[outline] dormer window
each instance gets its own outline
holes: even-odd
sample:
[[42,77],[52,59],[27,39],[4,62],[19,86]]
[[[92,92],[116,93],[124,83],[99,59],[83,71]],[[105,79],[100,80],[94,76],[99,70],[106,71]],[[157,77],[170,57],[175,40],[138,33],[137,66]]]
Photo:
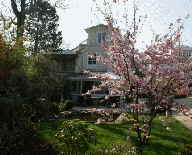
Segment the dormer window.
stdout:
[[88,55],[88,65],[93,65],[97,64],[96,58],[96,54],[92,55]]
[[97,37],[97,41],[100,45],[100,43],[104,43],[106,41],[107,33],[105,32],[98,32]]

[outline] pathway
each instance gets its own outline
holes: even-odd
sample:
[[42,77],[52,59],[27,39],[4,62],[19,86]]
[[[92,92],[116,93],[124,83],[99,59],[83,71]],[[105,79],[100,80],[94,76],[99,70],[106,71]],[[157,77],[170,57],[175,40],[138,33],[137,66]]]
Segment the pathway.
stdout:
[[[191,118],[188,116],[184,116],[186,115],[180,113],[178,114],[175,116],[174,115],[175,119],[176,119],[181,122],[184,126],[191,130],[192,130],[192,116]],[[192,113],[192,110],[191,111]]]

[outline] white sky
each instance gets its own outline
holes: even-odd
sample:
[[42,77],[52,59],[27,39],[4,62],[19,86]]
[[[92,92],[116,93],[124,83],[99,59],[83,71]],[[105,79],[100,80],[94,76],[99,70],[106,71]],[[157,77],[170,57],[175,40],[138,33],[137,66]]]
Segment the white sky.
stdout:
[[[182,40],[188,45],[192,45],[192,0],[138,0],[138,5],[141,15],[147,14],[147,19],[144,24],[142,36],[141,37],[146,43],[150,41],[152,36],[152,32],[159,33],[165,33],[169,24],[174,21],[178,18],[184,18],[188,14],[190,14],[190,18],[185,21],[185,28]],[[95,4],[90,0],[69,0],[68,3],[69,4],[68,9],[64,10],[57,10],[60,17],[60,28],[63,34],[64,42],[66,48],[72,48],[76,46],[81,42],[87,39],[87,35],[84,29],[93,25],[103,23],[102,17],[96,12]],[[116,12],[117,16],[120,12]],[[95,0],[98,2],[101,0]]]
[[[148,18],[144,23],[143,32],[140,36],[140,39],[145,42],[140,46],[143,47],[147,43],[149,43],[152,38],[152,32],[156,33],[166,33],[168,25],[172,22],[179,18],[184,18],[188,14],[190,14],[190,19],[185,20],[184,31],[182,39],[185,44],[192,46],[192,0],[136,0],[138,5],[139,10],[139,14],[144,16],[146,14]],[[65,10],[61,9],[57,9],[60,19],[59,23],[60,25],[59,29],[62,30],[64,40],[63,45],[66,48],[72,48],[76,46],[81,42],[87,39],[87,35],[84,29],[91,26],[103,23],[102,16],[98,14],[95,4],[92,0],[66,0],[69,7]],[[0,0],[0,4],[1,12],[5,8],[2,3],[9,5],[10,0]],[[122,13],[122,9],[117,10],[114,15],[118,17]],[[104,0],[93,0],[98,3]],[[128,1],[134,1],[130,0]]]

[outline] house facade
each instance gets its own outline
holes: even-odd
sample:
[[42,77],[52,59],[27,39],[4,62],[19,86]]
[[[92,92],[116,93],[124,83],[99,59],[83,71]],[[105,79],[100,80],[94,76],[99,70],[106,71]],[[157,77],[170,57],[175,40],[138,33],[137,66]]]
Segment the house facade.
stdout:
[[[67,84],[70,88],[70,93],[72,98],[76,100],[80,95],[86,93],[87,91],[92,89],[100,83],[100,80],[96,78],[90,76],[84,73],[84,71],[88,71],[93,72],[105,74],[112,74],[109,76],[113,76],[112,79],[119,78],[114,75],[113,75],[108,67],[101,63],[96,60],[96,56],[106,57],[103,46],[104,43],[108,43],[110,38],[111,32],[111,31],[107,25],[100,24],[100,25],[93,26],[86,29],[84,30],[87,32],[88,36],[87,40],[86,40],[81,43],[75,48],[71,50],[67,50],[59,51],[57,55],[56,54],[57,60],[61,63],[63,70],[62,74],[63,74],[67,82]],[[180,52],[179,54],[181,57],[192,56],[192,48],[188,46],[181,46],[180,48]]]
[[106,55],[104,51],[103,44],[108,42],[110,37],[111,31],[110,31],[108,26],[104,25],[100,24],[102,25],[98,25],[85,29],[86,33],[87,32],[88,36],[87,40],[81,43],[75,48],[71,50],[65,51],[61,51],[58,57],[63,67],[65,78],[70,86],[70,93],[73,99],[75,99],[80,95],[87,92],[87,91],[92,89],[93,87],[98,85],[100,81],[99,79],[92,77],[84,73],[84,71],[87,71],[99,73],[104,73],[104,74],[109,72],[109,68],[108,68],[103,64],[99,62],[96,60],[96,56],[106,57]]

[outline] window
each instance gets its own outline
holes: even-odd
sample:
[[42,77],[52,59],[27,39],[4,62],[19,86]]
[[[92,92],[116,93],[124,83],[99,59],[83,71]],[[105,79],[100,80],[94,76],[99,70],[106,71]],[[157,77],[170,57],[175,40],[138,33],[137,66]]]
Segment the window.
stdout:
[[192,56],[192,51],[188,50],[184,50],[182,53],[182,56],[187,56],[185,57],[189,56]]
[[192,56],[192,51],[189,50],[188,52],[188,56]]
[[97,39],[98,43],[102,43],[106,41],[107,33],[105,32],[99,32],[97,36]]
[[183,51],[183,55],[184,57],[188,56],[188,51],[184,50],[186,51]]
[[97,63],[96,60],[96,54],[92,55],[88,55],[88,63],[89,65],[93,65]]

